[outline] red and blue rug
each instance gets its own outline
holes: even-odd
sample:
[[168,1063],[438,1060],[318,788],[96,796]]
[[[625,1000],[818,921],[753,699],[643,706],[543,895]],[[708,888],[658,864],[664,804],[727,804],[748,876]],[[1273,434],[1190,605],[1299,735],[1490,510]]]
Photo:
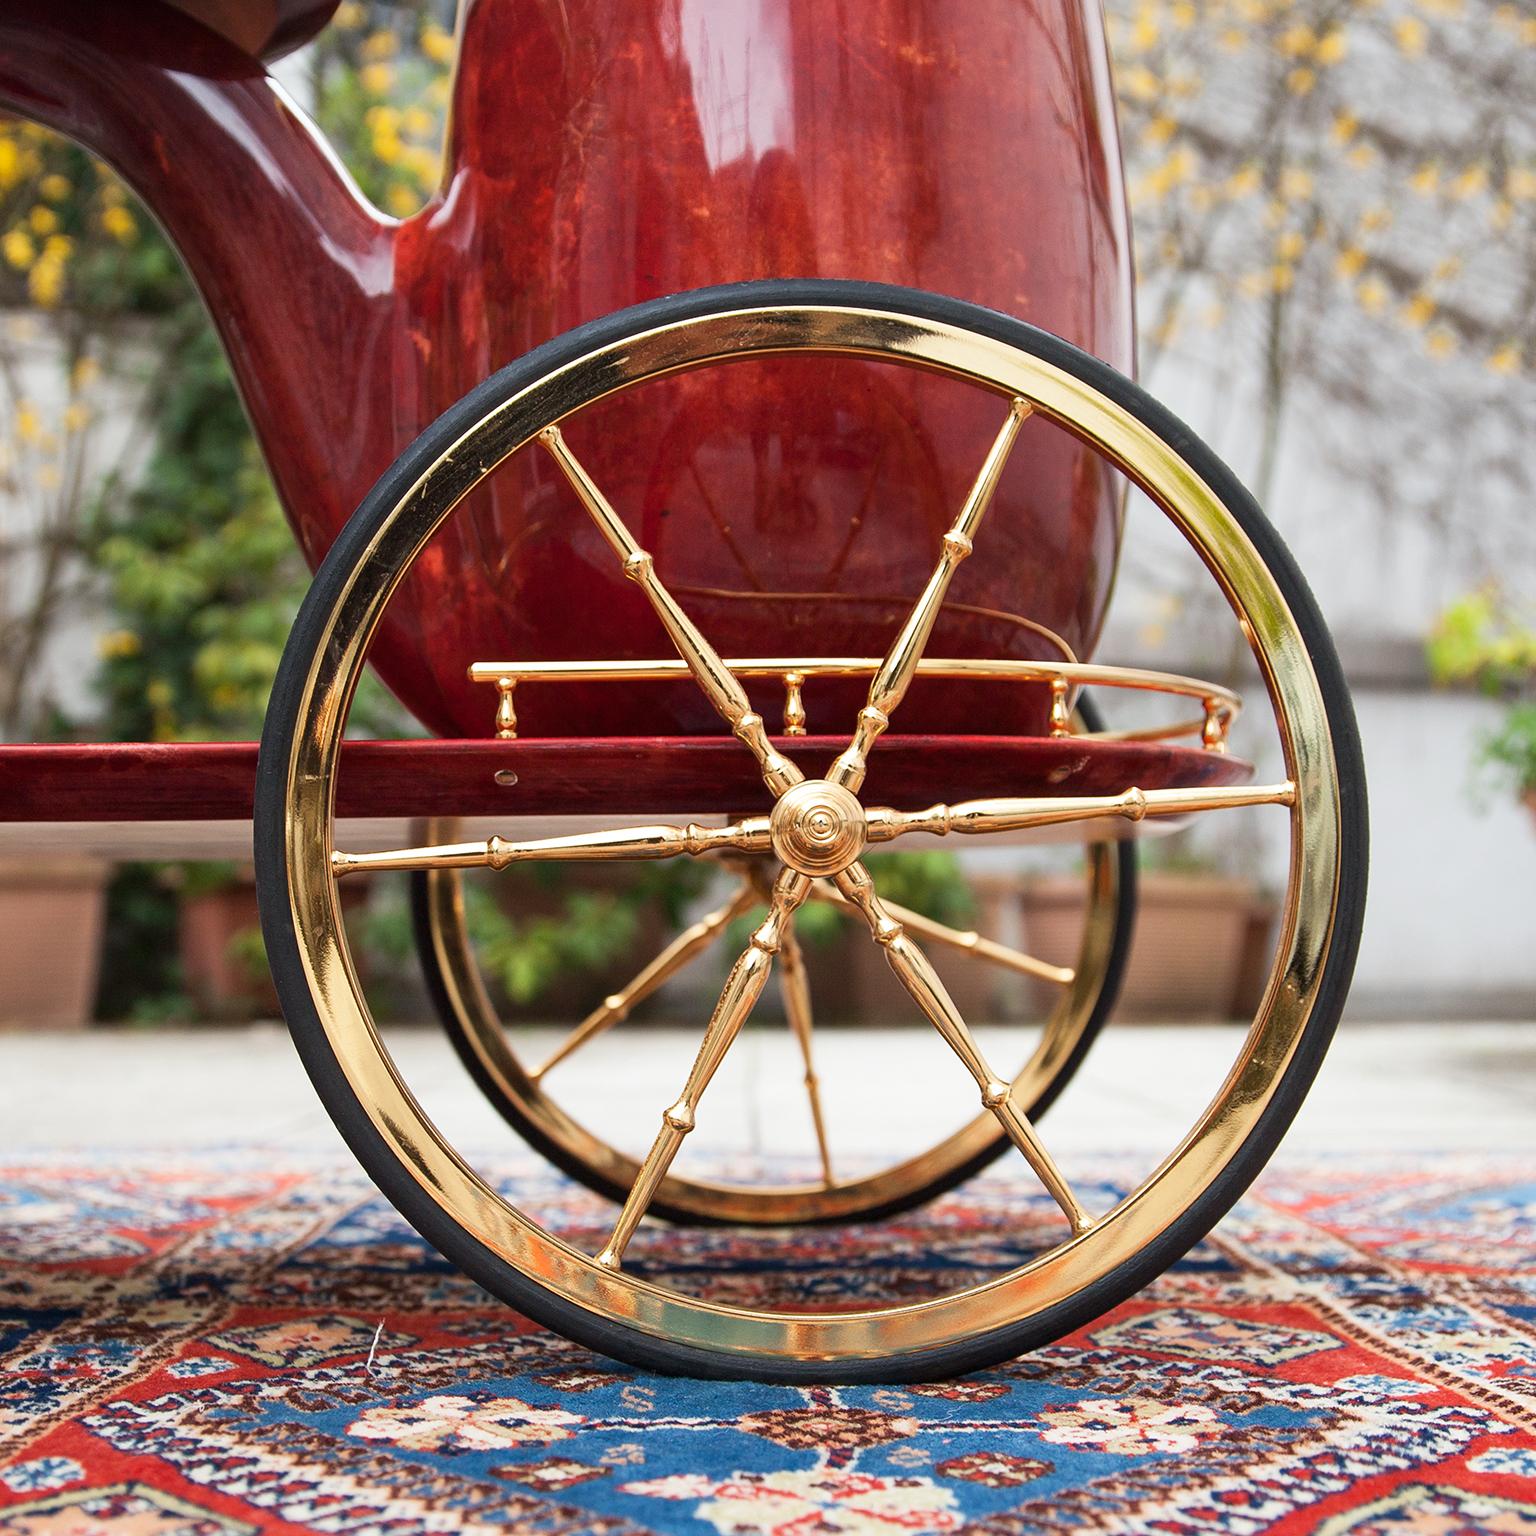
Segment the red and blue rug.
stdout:
[[[1536,1536],[1536,1174],[1470,1159],[1424,1160],[1411,1169],[1329,1162],[1272,1174],[1196,1252],[1142,1295],[1057,1345],[993,1371],[942,1385],[809,1389],[664,1379],[616,1366],[525,1322],[453,1272],[339,1159],[228,1152],[153,1161],[21,1159],[0,1172],[0,1534],[36,1536],[239,1536],[256,1531],[415,1536],[455,1532],[848,1536],[920,1536],[924,1533],[1324,1533]],[[791,1285],[828,1300],[905,1293],[925,1269],[959,1275],[1010,1264],[1031,1240],[1019,1183],[987,1178],[898,1224],[843,1238],[822,1231],[754,1259],[769,1291]],[[734,1256],[731,1234],[657,1231],[652,1255],[697,1277]],[[596,1231],[606,1209],[541,1170],[518,1164],[506,1176]]]

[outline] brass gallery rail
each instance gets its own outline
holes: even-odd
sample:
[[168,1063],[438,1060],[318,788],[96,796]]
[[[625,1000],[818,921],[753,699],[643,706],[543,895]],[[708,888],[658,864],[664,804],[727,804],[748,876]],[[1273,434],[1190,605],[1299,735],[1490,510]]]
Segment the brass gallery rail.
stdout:
[[[1243,705],[1235,691],[1196,678],[1148,670],[1078,662],[1011,659],[923,657],[915,663],[916,676],[972,681],[990,681],[1049,685],[1052,695],[1051,734],[1059,738],[1072,734],[1069,694],[1073,688],[1089,684],[1200,700],[1204,712],[1198,717],[1135,730],[1095,732],[1093,738],[1103,741],[1164,741],[1198,735],[1206,748],[1221,751]],[[653,682],[683,680],[692,676],[689,662],[677,658],[641,661],[615,660],[539,662],[489,661],[472,663],[467,672],[470,681],[497,687],[496,735],[503,740],[517,739],[516,690],[520,684],[536,682]],[[783,734],[796,738],[808,735],[804,685],[814,678],[874,677],[882,665],[881,658],[865,657],[728,658],[722,663],[734,677],[777,678],[784,690]]]

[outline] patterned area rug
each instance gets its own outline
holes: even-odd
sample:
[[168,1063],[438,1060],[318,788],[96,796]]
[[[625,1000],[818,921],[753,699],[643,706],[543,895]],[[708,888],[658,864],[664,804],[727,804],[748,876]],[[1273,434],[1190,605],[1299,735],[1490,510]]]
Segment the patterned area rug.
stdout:
[[[415,1535],[459,1531],[917,1536],[930,1532],[1365,1533],[1536,1533],[1536,1175],[1465,1159],[1424,1160],[1411,1169],[1332,1163],[1273,1174],[1195,1254],[1142,1295],[1060,1344],[992,1372],[932,1387],[804,1389],[667,1380],[613,1365],[524,1322],[452,1272],[399,1221],[350,1163],[229,1152],[146,1163],[19,1161],[0,1176],[0,1533],[45,1536],[227,1536],[258,1531]],[[736,1293],[865,1299],[1012,1265],[1038,1241],[1039,1206],[1013,1176],[982,1180],[915,1217],[851,1236],[791,1234],[765,1252],[727,1233],[650,1232],[645,1263],[684,1282],[736,1265]],[[518,1164],[505,1177],[577,1234],[600,1229],[608,1208],[538,1169]],[[1097,1170],[1107,1193],[1118,1167]]]

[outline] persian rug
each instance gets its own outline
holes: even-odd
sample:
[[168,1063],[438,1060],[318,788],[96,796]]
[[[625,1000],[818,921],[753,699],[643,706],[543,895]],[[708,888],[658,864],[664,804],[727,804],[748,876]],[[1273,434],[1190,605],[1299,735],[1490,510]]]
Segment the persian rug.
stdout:
[[[154,1159],[16,1160],[0,1172],[0,1533],[36,1536],[240,1536],[255,1532],[411,1535],[462,1532],[836,1536],[1068,1532],[1237,1533],[1536,1533],[1536,1172],[1467,1158],[1423,1159],[1412,1167],[1347,1162],[1281,1165],[1193,1255],[1142,1294],[1058,1344],[995,1370],[933,1386],[801,1388],[666,1379],[618,1366],[551,1335],[494,1302],[432,1254],[341,1156],[225,1151]],[[981,1180],[917,1214],[854,1232],[783,1233],[764,1246],[733,1233],[648,1230],[643,1263],[677,1281],[742,1294],[857,1302],[1009,1268],[1036,1243],[1042,1212],[1025,1179],[1011,1174]],[[603,1230],[610,1209],[541,1168],[519,1162],[504,1177],[580,1240]],[[1105,1195],[1129,1169],[1110,1160],[1092,1171]]]

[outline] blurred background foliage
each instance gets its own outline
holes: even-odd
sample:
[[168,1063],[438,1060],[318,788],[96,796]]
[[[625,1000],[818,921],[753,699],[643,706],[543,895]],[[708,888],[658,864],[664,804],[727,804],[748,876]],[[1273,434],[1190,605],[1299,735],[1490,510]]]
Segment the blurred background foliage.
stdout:
[[1481,496],[1493,480],[1524,495],[1531,489],[1532,462],[1522,440],[1536,402],[1530,376],[1536,344],[1536,16],[1529,7],[1487,0],[1111,0],[1110,18],[1140,281],[1143,370],[1154,390],[1162,356],[1197,332],[1214,333],[1222,349],[1262,363],[1264,448],[1248,475],[1261,502],[1270,486],[1279,440],[1296,411],[1322,450],[1385,512],[1428,517],[1446,526],[1476,521],[1467,485],[1473,468]]
[[1492,584],[1461,599],[1446,610],[1432,632],[1426,649],[1432,677],[1443,686],[1470,685],[1506,704],[1500,724],[1480,737],[1476,749],[1478,762],[1490,786],[1524,796],[1536,811],[1536,598],[1520,602]]

